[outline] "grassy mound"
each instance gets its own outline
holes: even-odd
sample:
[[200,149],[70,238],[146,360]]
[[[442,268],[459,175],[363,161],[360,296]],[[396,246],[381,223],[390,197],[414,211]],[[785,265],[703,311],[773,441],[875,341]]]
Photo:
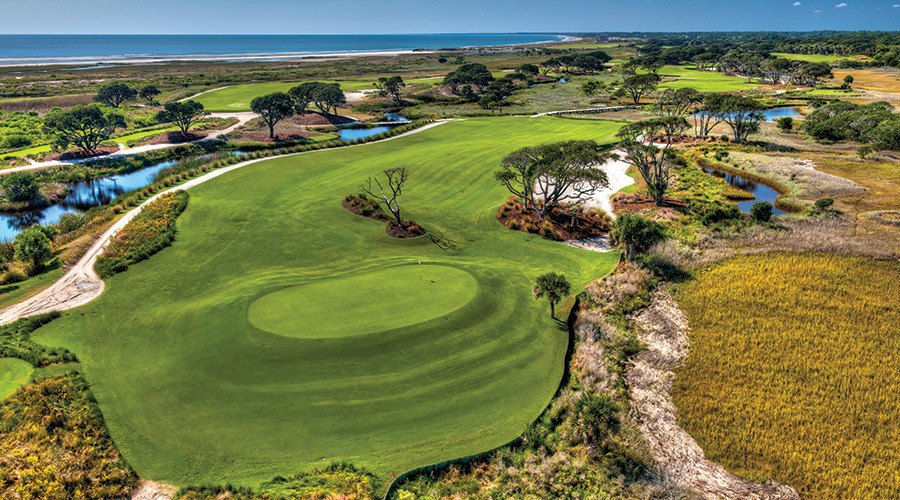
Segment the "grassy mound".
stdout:
[[[503,227],[494,216],[508,194],[492,177],[502,157],[520,146],[566,139],[611,140],[620,124],[554,119],[493,118],[453,122],[393,141],[264,161],[224,175],[191,190],[191,203],[178,220],[178,235],[171,247],[109,279],[103,296],[34,332],[39,342],[68,347],[77,354],[119,448],[140,476],[177,485],[223,484],[256,487],[276,476],[312,470],[332,461],[347,460],[385,479],[413,468],[491,449],[516,437],[538,416],[554,393],[562,373],[567,334],[548,316],[546,303],[534,301],[530,290],[539,273],[562,271],[577,286],[611,271],[620,256],[579,250]],[[320,338],[300,338],[271,333],[253,325],[251,307],[260,298],[286,288],[302,295],[305,287],[339,277],[359,282],[330,283],[349,294],[307,305],[299,295],[284,304],[307,327],[338,332],[364,310],[353,302],[366,294],[382,324],[363,331],[391,328],[378,334]],[[357,216],[335,202],[366,178],[396,165],[407,165],[411,174],[402,199],[405,213],[443,237],[440,247],[427,238],[399,240],[385,234],[384,223]],[[407,293],[394,296],[368,290],[382,273],[402,267],[447,273],[449,291],[433,292],[426,285],[406,286]]]
[[794,486],[802,496],[814,498],[895,498],[900,496],[900,441],[897,437],[900,415],[900,337],[896,328],[900,321],[900,264],[836,256],[783,254],[735,258],[704,272],[678,292],[678,300],[687,314],[691,328],[691,354],[677,378],[674,394],[681,425],[698,440],[710,459],[721,463],[734,473],[754,480],[771,478]]
[[4,400],[15,392],[19,388],[27,383],[33,371],[33,368],[30,363],[16,358],[0,358],[0,401]]

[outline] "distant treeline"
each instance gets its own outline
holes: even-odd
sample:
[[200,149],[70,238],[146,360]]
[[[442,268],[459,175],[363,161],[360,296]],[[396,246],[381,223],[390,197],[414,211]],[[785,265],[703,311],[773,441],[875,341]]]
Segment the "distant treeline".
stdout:
[[730,51],[748,51],[766,53],[781,52],[799,54],[815,54],[848,57],[861,54],[870,57],[873,61],[859,61],[849,60],[842,63],[847,66],[891,66],[900,67],[900,32],[896,31],[816,31],[812,32],[697,32],[671,33],[613,33],[593,34],[599,41],[638,41],[636,44],[642,55],[661,54],[668,64],[692,62],[693,58],[706,53],[722,55]]

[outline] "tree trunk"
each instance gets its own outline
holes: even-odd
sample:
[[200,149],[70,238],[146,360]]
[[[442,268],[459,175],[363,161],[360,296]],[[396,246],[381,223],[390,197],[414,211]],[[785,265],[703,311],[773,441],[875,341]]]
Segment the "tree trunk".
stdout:
[[555,306],[553,301],[550,301],[550,306],[551,318],[555,318]]
[[274,128],[275,124],[273,123],[268,123],[270,134],[270,139],[274,139]]

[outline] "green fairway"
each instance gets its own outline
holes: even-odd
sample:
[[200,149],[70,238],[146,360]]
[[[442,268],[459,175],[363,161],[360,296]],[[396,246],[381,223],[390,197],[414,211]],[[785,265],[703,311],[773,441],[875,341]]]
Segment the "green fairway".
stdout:
[[812,62],[816,63],[823,62],[831,63],[836,61],[848,59],[848,56],[825,55],[819,54],[802,54],[780,53],[771,53],[772,56],[793,60],[807,62]]
[[28,383],[30,377],[33,371],[33,367],[28,362],[13,358],[0,358],[0,401],[4,400],[15,392],[19,388]]
[[[267,82],[263,83],[243,84],[235,85],[201,95],[193,99],[203,104],[206,111],[211,112],[229,112],[250,111],[250,102],[256,97],[276,92],[285,92],[302,82]],[[359,80],[343,80],[339,81],[327,81],[327,83],[339,83],[345,92],[374,89],[373,81]]]
[[659,87],[675,89],[690,87],[702,92],[729,92],[762,88],[759,84],[748,83],[746,77],[726,75],[722,73],[711,71],[698,71],[694,66],[682,65],[678,66],[668,65],[659,70],[659,75],[665,79],[676,78],[671,81],[665,81]]
[[[95,302],[71,311],[34,333],[44,344],[67,347],[76,353],[120,451],[141,477],[177,484],[253,484],[338,460],[349,460],[386,478],[416,467],[492,449],[516,437],[538,416],[552,397],[562,375],[567,339],[564,325],[550,318],[546,301],[534,301],[531,290],[536,276],[549,271],[566,273],[577,291],[588,281],[609,273],[619,260],[619,253],[594,253],[504,228],[495,213],[509,195],[492,177],[504,155],[522,146],[567,139],[612,141],[619,122],[503,117],[456,121],[391,141],[269,160],[231,172],[192,189],[190,204],[178,222],[178,235],[173,246],[107,280],[107,289]],[[367,177],[396,166],[408,166],[411,175],[401,200],[405,215],[440,235],[452,248],[441,248],[424,237],[400,241],[386,236],[384,223],[353,215],[341,208],[341,199]]]
[[[331,280],[284,289],[262,297],[251,304],[248,314],[251,323],[259,329],[280,335],[302,338],[330,338],[380,332],[411,325],[449,314],[470,302],[476,294],[478,285],[474,278],[464,271],[451,267],[431,265],[406,265],[348,278]],[[335,306],[340,302],[343,314],[335,314]]]

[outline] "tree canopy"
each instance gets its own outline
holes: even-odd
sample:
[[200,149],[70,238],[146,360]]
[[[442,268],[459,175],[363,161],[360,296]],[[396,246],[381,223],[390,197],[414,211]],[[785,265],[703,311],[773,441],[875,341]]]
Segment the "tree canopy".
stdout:
[[117,108],[123,103],[133,99],[137,96],[138,92],[127,85],[123,83],[110,83],[104,85],[99,88],[97,93],[94,98],[95,101]]
[[254,98],[251,102],[251,108],[253,112],[259,115],[268,128],[270,138],[274,140],[274,128],[277,123],[284,119],[293,115],[294,111],[295,102],[288,94],[281,92],[274,93]]
[[205,115],[203,104],[192,100],[178,102],[170,102],[165,104],[164,109],[157,114],[157,120],[161,123],[173,123],[178,126],[181,132],[186,135],[189,129],[194,122]]
[[549,304],[551,317],[555,317],[555,305],[561,302],[562,298],[568,295],[571,290],[571,285],[567,278],[562,274],[554,272],[550,272],[538,276],[532,290],[535,300],[545,298]]
[[86,154],[90,155],[95,153],[98,146],[103,142],[109,139],[111,135],[117,128],[125,126],[124,116],[114,113],[105,113],[96,105],[87,105],[63,109],[54,109],[44,117],[44,134],[53,137],[54,145],[63,149],[73,144]]

